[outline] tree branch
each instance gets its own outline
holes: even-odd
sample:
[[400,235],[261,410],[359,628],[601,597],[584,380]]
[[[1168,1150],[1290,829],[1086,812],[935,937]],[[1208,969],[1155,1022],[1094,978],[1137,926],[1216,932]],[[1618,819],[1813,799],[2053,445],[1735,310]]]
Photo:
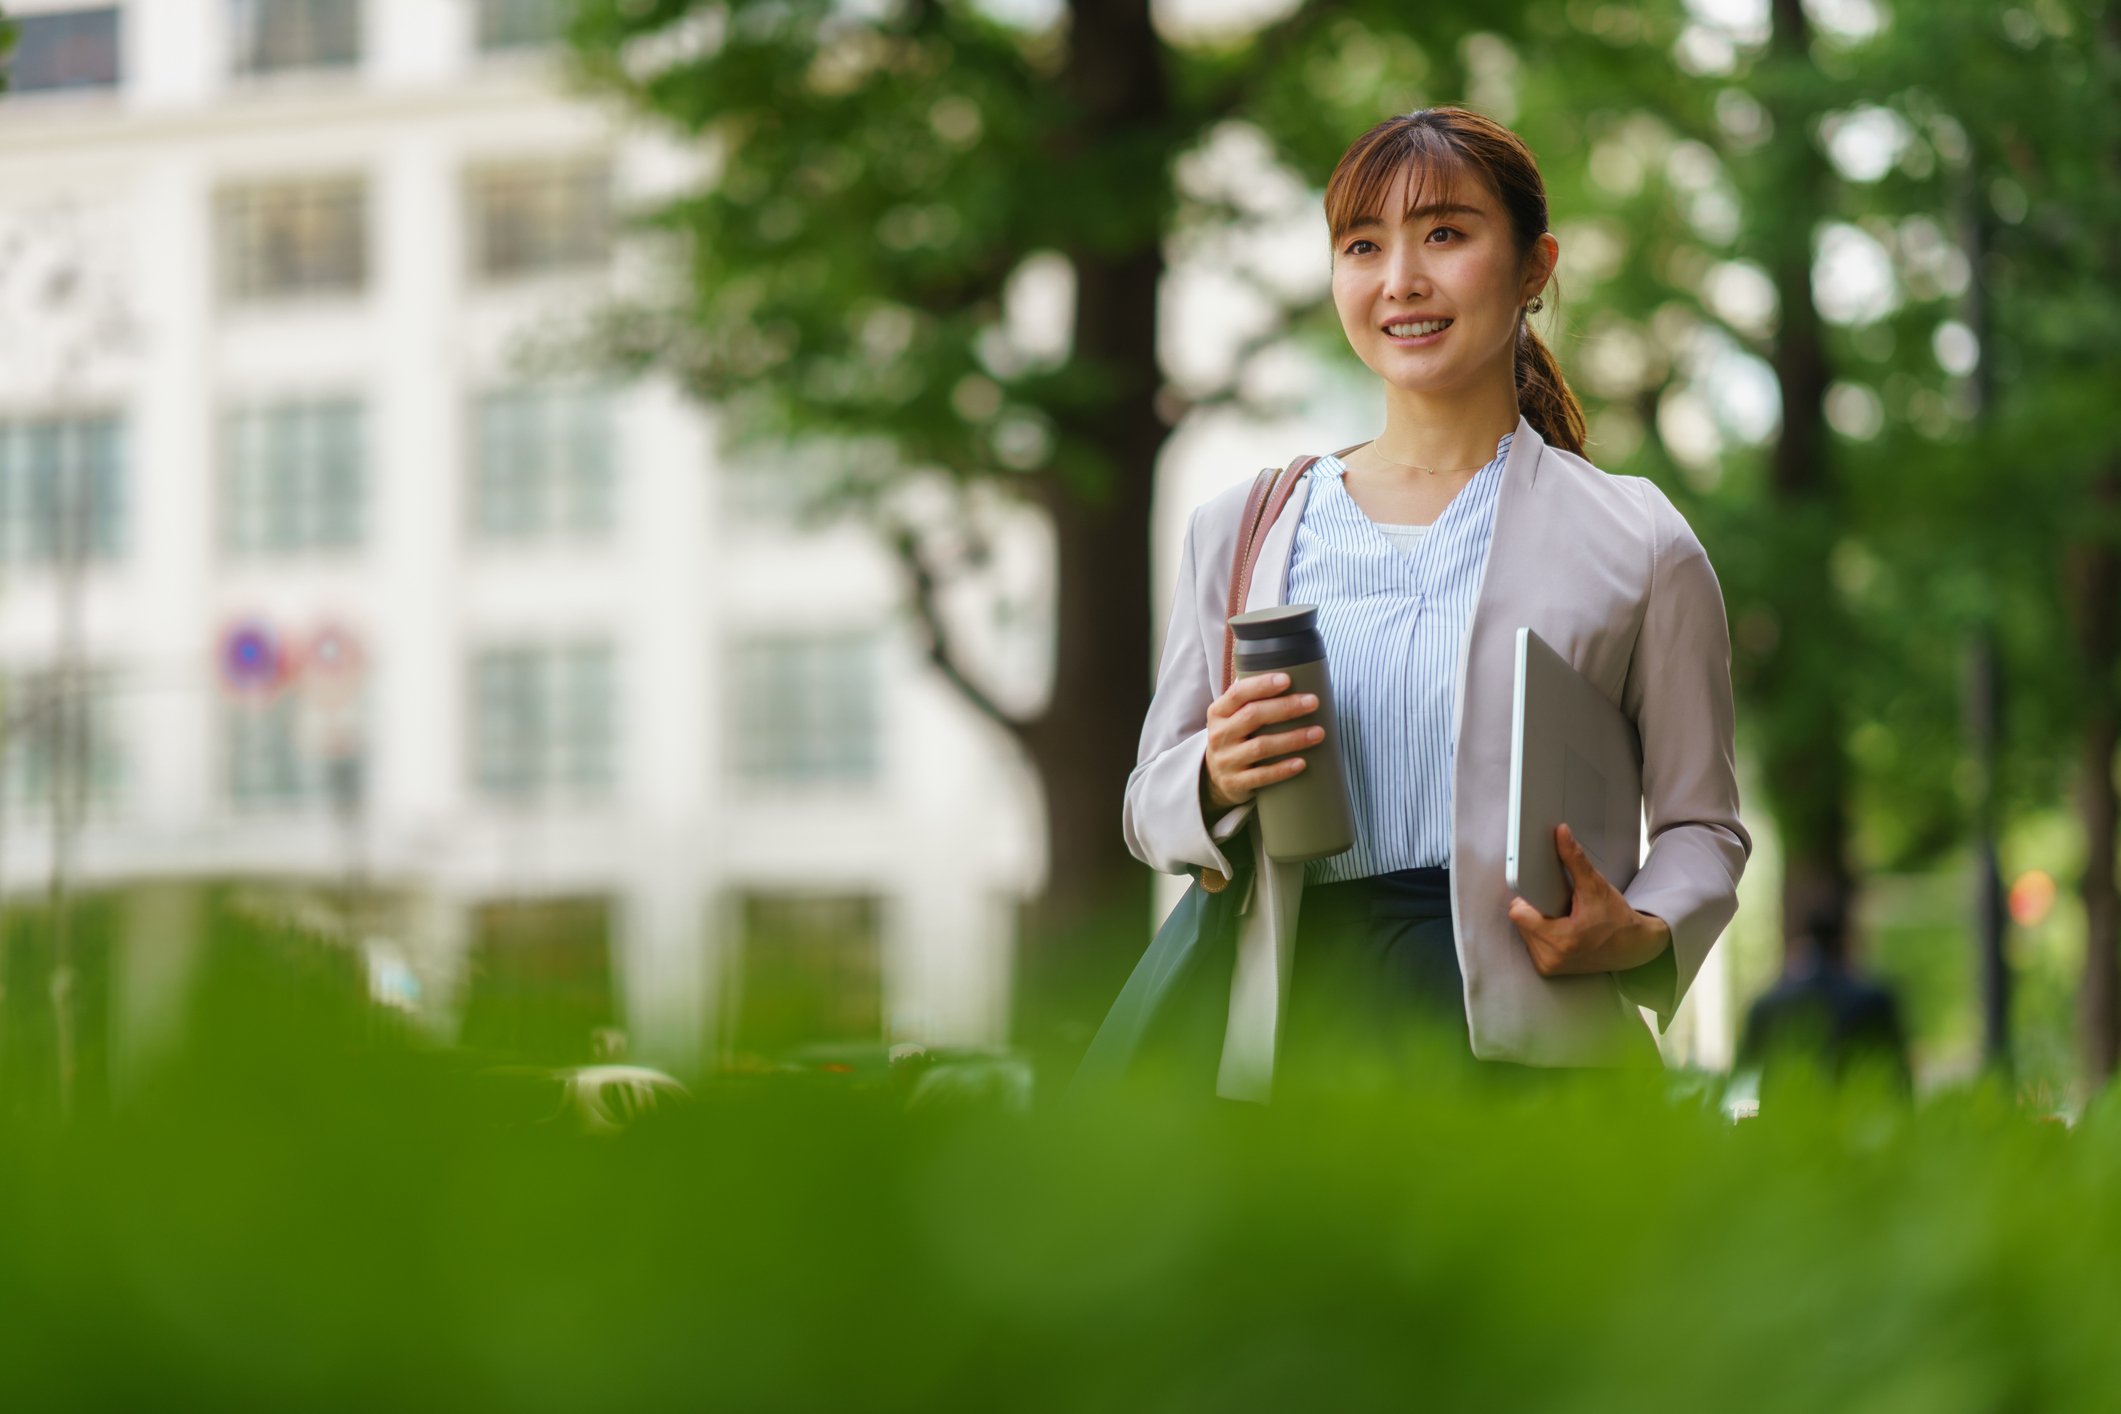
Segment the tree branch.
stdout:
[[1742,350],[1766,362],[1772,363],[1774,344],[1772,337],[1764,337],[1739,328],[1714,309],[1700,290],[1691,288],[1679,292],[1684,296],[1688,310],[1708,326],[1725,335]]
[[1320,26],[1348,10],[1345,0],[1305,0],[1294,13],[1258,31],[1250,37],[1250,60],[1235,69],[1227,81],[1208,94],[1201,113],[1201,127],[1235,116],[1257,92],[1262,76],[1276,66],[1286,62],[1290,52]]
[[927,638],[927,656],[932,665],[975,708],[1027,749],[1032,724],[1011,714],[969,676],[953,650],[941,616],[938,598],[939,575],[920,545],[918,533],[902,521],[888,529],[887,537],[906,570],[912,591],[912,606]]

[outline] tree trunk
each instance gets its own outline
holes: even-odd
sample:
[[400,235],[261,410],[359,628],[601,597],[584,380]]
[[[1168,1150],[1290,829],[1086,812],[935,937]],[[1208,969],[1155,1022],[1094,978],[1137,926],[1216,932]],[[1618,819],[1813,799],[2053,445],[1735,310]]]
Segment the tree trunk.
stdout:
[[2005,686],[1993,629],[1984,627],[1975,634],[1969,653],[1965,691],[1968,745],[1977,767],[1972,838],[1975,874],[1973,901],[1985,1065],[2007,1080],[2015,1072],[2011,1032],[2011,977],[2006,943],[2008,918],[2007,897],[1999,853],[1999,778]]
[[1157,376],[1152,313],[1162,270],[1161,254],[1149,251],[1126,260],[1078,267],[1084,319],[1113,325],[1091,336],[1111,346],[1099,361],[1125,369],[1131,392],[1097,429],[1079,428],[1076,435],[1094,442],[1114,473],[1107,496],[1059,496],[1050,508],[1057,531],[1059,566],[1054,700],[1026,740],[1045,789],[1051,871],[1039,914],[1063,934],[1120,907],[1137,935],[1149,901],[1147,870],[1126,851],[1120,828],[1121,797],[1133,766],[1150,694],[1153,651],[1150,525],[1156,457],[1168,433],[1152,405]]
[[[1044,794],[1049,869],[1046,888],[1023,920],[1016,1033],[1021,1043],[1064,1067],[1080,1053],[1147,940],[1151,875],[1125,848],[1120,813],[1150,695],[1153,645],[1150,524],[1156,457],[1169,432],[1158,413],[1157,307],[1163,269],[1162,232],[1168,201],[1136,194],[1138,227],[1124,241],[1070,249],[1077,282],[1073,358],[1095,372],[1102,385],[1095,405],[1060,418],[1062,454],[1088,461],[1088,485],[1064,476],[1045,499],[1059,545],[1053,702],[1023,736]],[[1148,154],[1132,171],[1137,179],[1168,186],[1172,138],[1162,51],[1145,0],[1074,0],[1066,90],[1082,111],[1078,153],[1109,163],[1127,146]]]
[[[1771,161],[1783,168],[1775,188],[1791,205],[1772,237],[1771,265],[1781,312],[1773,359],[1783,423],[1771,457],[1770,478],[1783,524],[1794,528],[1787,542],[1789,573],[1777,577],[1769,594],[1779,635],[1759,674],[1781,726],[1765,734],[1765,778],[1784,847],[1783,925],[1786,957],[1810,953],[1808,930],[1817,925],[1847,939],[1854,887],[1848,859],[1846,727],[1838,698],[1819,675],[1845,653],[1849,629],[1830,588],[1822,593],[1817,575],[1831,549],[1833,488],[1823,401],[1832,372],[1811,287],[1811,225],[1824,206],[1828,175],[1810,137],[1809,115],[1792,96],[1778,105]],[[1801,0],[1773,0],[1773,42],[1786,95],[1811,67],[1809,21]]]
[[2111,1079],[2121,1054],[2121,954],[2117,954],[2117,929],[2121,929],[2121,895],[2117,895],[2115,863],[2117,808],[2114,768],[2117,745],[2121,745],[2121,713],[2117,713],[2115,683],[2121,667],[2121,551],[2112,538],[2114,518],[2121,513],[2121,461],[2108,465],[2093,488],[2093,515],[2104,534],[2076,555],[2073,587],[2084,707],[2081,734],[2080,808],[2087,853],[2081,889],[2086,919],[2085,967],[2082,996],[2082,1031],[2087,1083],[2095,1089]]
[[[2007,950],[2008,908],[1999,850],[2002,744],[2007,738],[2004,723],[2006,697],[1998,628],[1992,616],[1975,629],[1970,646],[1966,695],[1967,737],[1978,771],[1972,837],[1975,869],[1974,912],[1985,1064],[2007,1079],[2015,1072],[2011,1031],[2011,975]],[[1976,164],[1968,164],[1956,192],[1962,243],[1971,275],[1961,305],[1961,317],[1973,331],[1980,356],[1968,382],[1976,426],[1983,437],[1991,436],[1995,405],[1995,323],[1987,285],[1990,222]]]

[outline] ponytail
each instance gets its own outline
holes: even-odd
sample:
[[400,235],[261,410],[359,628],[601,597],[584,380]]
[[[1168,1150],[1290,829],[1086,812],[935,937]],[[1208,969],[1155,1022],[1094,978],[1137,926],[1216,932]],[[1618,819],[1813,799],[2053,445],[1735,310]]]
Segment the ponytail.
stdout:
[[1548,443],[1582,457],[1587,426],[1580,404],[1568,386],[1553,352],[1533,329],[1528,318],[1521,315],[1515,357],[1515,379],[1520,410],[1528,423]]

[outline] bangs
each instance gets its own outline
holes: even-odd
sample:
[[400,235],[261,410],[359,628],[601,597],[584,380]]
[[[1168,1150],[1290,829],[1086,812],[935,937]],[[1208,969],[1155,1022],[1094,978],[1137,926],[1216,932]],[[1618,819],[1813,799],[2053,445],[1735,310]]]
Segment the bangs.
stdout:
[[[1329,179],[1324,201],[1331,239],[1336,245],[1357,221],[1370,217],[1394,225],[1416,209],[1432,202],[1454,202],[1461,182],[1468,179],[1470,165],[1446,135],[1424,126],[1383,126],[1351,149]],[[1402,172],[1410,173],[1410,190],[1406,210],[1388,215],[1383,209],[1386,196]],[[1476,186],[1481,185],[1477,176],[1470,177]]]

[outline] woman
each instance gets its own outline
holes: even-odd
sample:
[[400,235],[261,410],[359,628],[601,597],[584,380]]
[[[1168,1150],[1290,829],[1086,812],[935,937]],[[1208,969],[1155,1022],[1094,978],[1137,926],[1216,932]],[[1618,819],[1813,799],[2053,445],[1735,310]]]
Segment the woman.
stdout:
[[[1313,707],[1270,673],[1219,690],[1228,578],[1248,486],[1240,483],[1193,511],[1156,686],[1123,812],[1130,850],[1157,870],[1233,869],[1223,847],[1251,850],[1255,867],[1243,911],[1217,1093],[1265,1101],[1277,1060],[1315,1054],[1332,1032],[1368,1027],[1385,1046],[1427,1014],[1454,1026],[1461,1055],[1538,1067],[1655,1064],[1656,1044],[1636,1007],[1651,1007],[1664,1027],[1732,914],[1751,839],[1738,817],[1727,627],[1718,580],[1686,520],[1651,481],[1603,472],[1583,457],[1583,417],[1552,356],[1528,324],[1559,257],[1532,153],[1508,129],[1465,109],[1438,106],[1384,121],[1348,148],[1326,187],[1335,305],[1352,348],[1385,385],[1386,423],[1376,438],[1314,461],[1264,539],[1246,607],[1316,602],[1332,668],[1340,741],[1357,815],[1355,847],[1327,861],[1274,863],[1246,825],[1257,792],[1308,767],[1295,751],[1321,746],[1320,729],[1277,730]],[[1640,732],[1649,853],[1625,891],[1606,881],[1563,826],[1555,845],[1575,884],[1569,915],[1544,917],[1503,880],[1515,635],[1528,624],[1624,710]]]

